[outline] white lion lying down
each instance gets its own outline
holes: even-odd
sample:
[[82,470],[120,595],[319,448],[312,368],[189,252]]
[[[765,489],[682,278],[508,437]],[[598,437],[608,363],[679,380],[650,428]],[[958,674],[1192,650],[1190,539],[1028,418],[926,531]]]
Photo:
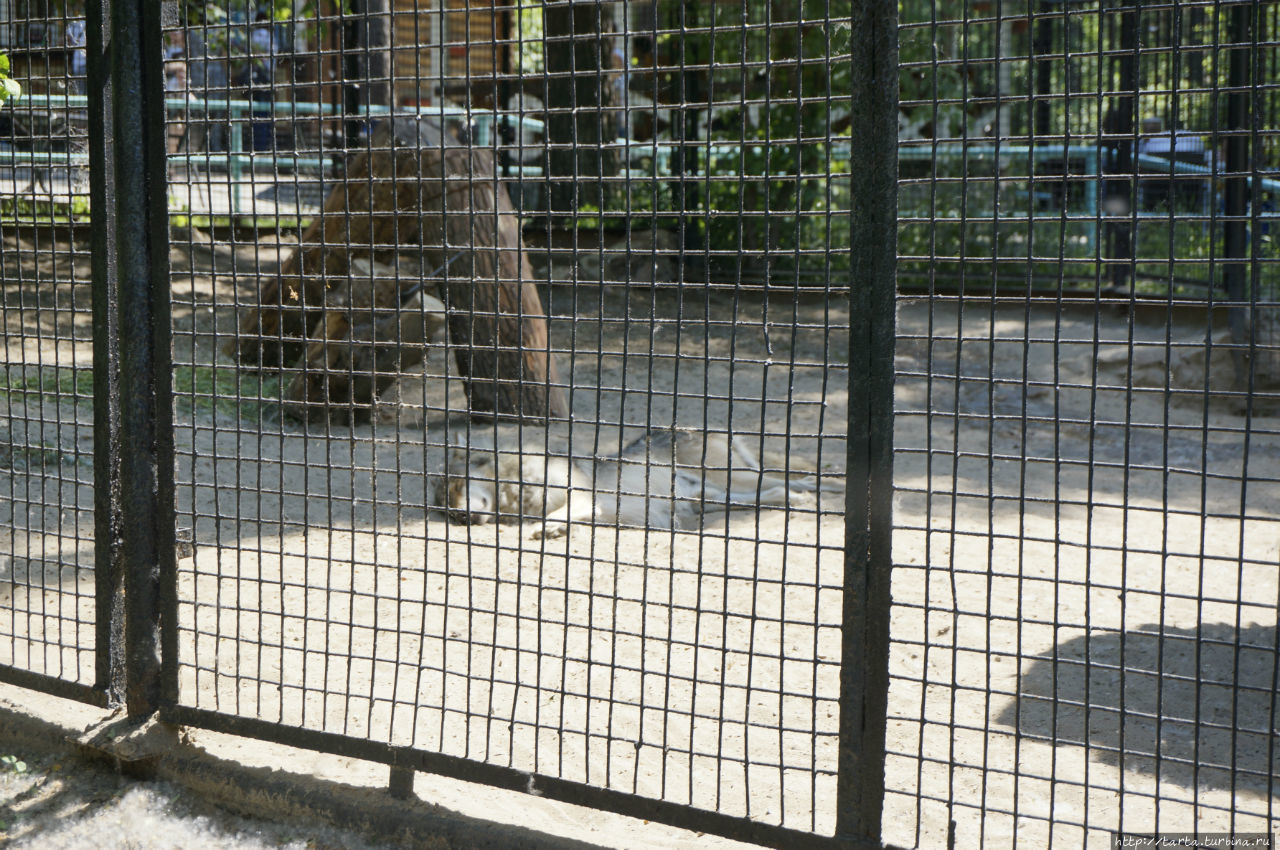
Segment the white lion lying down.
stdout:
[[812,475],[785,476],[762,472],[761,464],[740,439],[726,434],[654,428],[628,445],[617,455],[597,459],[551,455],[541,448],[496,450],[491,441],[451,446],[443,477],[437,480],[436,503],[458,522],[478,523],[541,520],[542,526],[534,536],[552,538],[566,535],[570,523],[600,523],[673,530],[700,528],[704,513],[744,508],[814,506],[816,491],[830,488]]

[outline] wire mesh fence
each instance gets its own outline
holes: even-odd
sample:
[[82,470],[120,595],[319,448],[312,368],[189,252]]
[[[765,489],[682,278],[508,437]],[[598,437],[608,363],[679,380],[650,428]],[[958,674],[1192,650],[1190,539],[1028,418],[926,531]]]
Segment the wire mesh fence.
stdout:
[[923,3],[904,4],[901,22],[901,292],[898,303],[894,624],[885,840],[921,846],[1110,846],[1114,833],[1271,833],[1275,827],[1276,579],[1278,519],[1275,337],[1277,255],[1274,246],[1276,106],[1274,4]]
[[[193,554],[177,564],[176,720],[381,758],[636,813],[761,840],[805,841],[835,833],[838,760],[849,312],[849,12],[801,5],[607,3],[454,7],[400,2],[315,10],[311,18],[199,21],[203,42],[256,45],[244,70],[204,100],[253,105],[206,118],[169,111],[169,137],[223,139],[244,166],[227,179],[242,206],[221,220],[191,211],[172,234],[177,525],[192,531]],[[310,122],[315,171],[289,168],[302,122]],[[310,203],[286,214],[259,201],[306,195]],[[184,166],[219,161],[193,150],[177,157]],[[304,91],[315,115],[299,119]]]
[[[5,346],[0,392],[5,417],[0,429],[0,520],[6,529],[0,597],[0,661],[10,679],[90,701],[101,701],[92,690],[97,675],[93,489],[93,390],[89,245],[72,211],[78,191],[88,191],[84,167],[74,163],[88,143],[84,115],[46,110],[36,97],[15,104],[10,96],[0,119],[4,139],[0,146],[0,216],[5,222],[0,250]],[[6,23],[11,29],[63,38],[70,19],[17,16]],[[57,62],[45,63],[40,72],[53,86],[75,85],[75,71],[65,50]],[[45,59],[40,51],[10,48],[8,70],[15,75]]]
[[165,5],[159,21],[122,2],[114,58],[101,51],[100,7],[13,2],[2,36],[21,92],[0,110],[0,213],[6,342],[0,507],[9,538],[0,608],[0,679],[183,723],[384,762],[399,794],[422,769],[778,846],[1104,846],[1115,832],[1273,831],[1280,508],[1276,166],[1275,4],[903,1],[433,3],[429,0]]

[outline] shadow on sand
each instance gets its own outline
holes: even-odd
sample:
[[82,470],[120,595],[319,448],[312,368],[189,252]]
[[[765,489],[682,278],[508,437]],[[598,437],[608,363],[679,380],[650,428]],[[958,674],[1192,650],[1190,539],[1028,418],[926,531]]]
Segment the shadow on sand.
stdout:
[[1148,624],[1122,632],[1102,632],[1061,642],[1052,657],[1035,660],[1020,677],[1017,696],[997,717],[995,722],[1015,728],[1024,736],[1052,743],[1090,747],[1098,759],[1187,787],[1225,789],[1269,795],[1275,793],[1280,762],[1280,739],[1276,735],[1280,697],[1277,691],[1277,628],[1272,625],[1237,626],[1212,622],[1190,630]]

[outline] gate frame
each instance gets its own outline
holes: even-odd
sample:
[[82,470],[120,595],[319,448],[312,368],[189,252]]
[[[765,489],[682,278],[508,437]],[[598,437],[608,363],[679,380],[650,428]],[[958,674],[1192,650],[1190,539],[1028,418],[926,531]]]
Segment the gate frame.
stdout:
[[92,0],[87,5],[88,74],[102,84],[89,87],[90,177],[94,374],[95,570],[97,606],[97,688],[107,692],[110,705],[124,705],[129,719],[140,722],[177,697],[177,614],[168,215],[163,62],[160,49],[164,19],[176,13],[176,3],[153,0]]
[[176,3],[157,0],[91,0],[87,5],[88,68],[95,85],[89,96],[94,378],[94,441],[97,634],[94,686],[80,686],[6,668],[0,678],[95,704],[125,707],[129,722],[158,720],[388,764],[390,794],[403,797],[419,770],[775,847],[879,848],[884,791],[886,707],[888,690],[897,165],[897,6],[888,0],[855,4],[849,33],[853,85],[848,98],[863,178],[854,182],[851,214],[849,417],[843,596],[835,835],[825,836],[653,798],[452,756],[183,706],[178,703],[177,603],[169,259],[163,64],[159,49],[165,20],[176,14]]
[[852,181],[850,292],[849,413],[846,474],[846,518],[836,835],[861,846],[880,846],[885,778],[893,517],[893,398],[896,302],[898,39],[897,3],[890,0],[869,0],[853,4],[850,45],[852,69],[851,118],[851,152],[860,151],[860,179]]

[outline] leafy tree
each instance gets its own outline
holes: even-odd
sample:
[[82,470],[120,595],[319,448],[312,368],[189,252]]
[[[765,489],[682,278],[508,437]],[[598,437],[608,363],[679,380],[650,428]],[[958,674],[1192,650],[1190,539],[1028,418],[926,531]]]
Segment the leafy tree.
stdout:
[[[850,64],[848,55],[851,0],[746,0],[699,3],[656,0],[647,21],[633,21],[625,28],[591,5],[558,0],[522,0],[519,12],[519,66],[522,76],[537,78],[545,70],[561,75],[548,83],[545,101],[552,110],[547,140],[555,145],[551,174],[575,175],[580,183],[625,164],[630,180],[604,182],[607,191],[562,185],[555,208],[605,212],[599,223],[635,221],[683,230],[688,247],[728,253],[747,252],[760,259],[766,246],[774,256],[847,243],[847,221],[831,214],[848,206],[848,160]],[[607,46],[623,29],[632,41],[627,122],[633,137],[630,151],[618,152],[616,164],[600,154],[597,142],[614,138],[613,122],[623,104],[607,82],[621,75]],[[560,85],[571,68],[580,85]],[[642,139],[652,139],[648,157]],[[653,108],[636,105],[649,99]]]
[[517,12],[518,49],[517,67],[521,75],[541,75],[545,69],[544,50],[544,33],[542,0],[520,0]]
[[681,85],[686,104],[684,147],[698,158],[684,168],[704,181],[694,199],[707,212],[699,223],[707,249],[751,252],[770,275],[788,275],[798,267],[832,260],[825,250],[847,243],[847,218],[832,213],[848,207],[848,193],[851,68],[849,60],[851,0],[746,0],[740,3],[694,4],[698,16],[659,37],[701,75]]
[[616,138],[611,100],[612,90],[604,73],[609,70],[612,59],[608,35],[611,21],[600,5],[562,0],[544,0],[542,18],[544,43],[543,60],[548,76],[544,77],[543,99],[547,106],[546,137],[551,146],[547,158],[548,175],[553,178],[549,184],[549,212],[600,210],[605,206],[604,178],[612,172],[614,163],[601,147]]

